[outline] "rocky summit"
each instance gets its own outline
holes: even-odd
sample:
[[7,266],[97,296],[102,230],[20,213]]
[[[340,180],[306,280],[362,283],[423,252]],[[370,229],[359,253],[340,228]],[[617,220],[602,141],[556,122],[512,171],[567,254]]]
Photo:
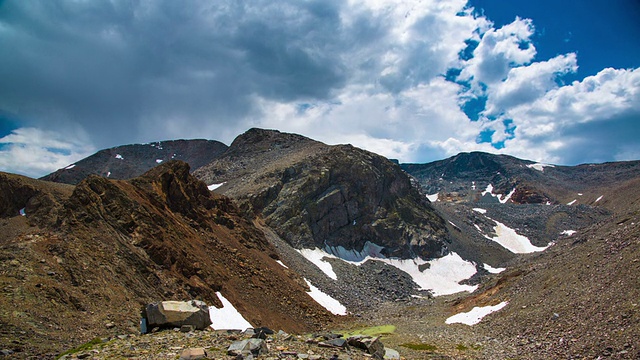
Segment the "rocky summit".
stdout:
[[252,128],[228,145],[206,140],[181,140],[110,148],[38,180],[0,172],[0,358],[137,359],[548,359],[640,359],[640,288],[637,275],[640,269],[640,161],[561,166],[478,152],[464,153],[428,164],[400,164],[349,145],[328,145],[299,135]]

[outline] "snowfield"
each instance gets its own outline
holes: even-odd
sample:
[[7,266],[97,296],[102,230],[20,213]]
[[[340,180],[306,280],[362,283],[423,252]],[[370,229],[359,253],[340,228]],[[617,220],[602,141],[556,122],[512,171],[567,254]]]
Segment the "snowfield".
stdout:
[[216,292],[216,294],[223,304],[223,308],[217,308],[214,306],[209,307],[210,318],[212,322],[211,327],[215,330],[242,330],[253,327],[235,308],[220,292]]
[[480,322],[482,318],[505,307],[509,303],[505,301],[493,306],[478,307],[474,307],[471,311],[464,313],[460,313],[452,316],[446,319],[445,322],[447,324],[459,323],[464,324],[471,326],[476,324]]
[[497,225],[494,228],[496,236],[492,238],[485,235],[486,238],[496,242],[508,250],[514,253],[531,253],[545,250],[549,246],[541,247],[534,246],[527,237],[516,233],[516,231],[499,222],[492,219]]
[[305,278],[305,281],[311,290],[308,293],[316,302],[335,315],[347,315],[346,307],[344,306],[338,301],[327,294],[323,292],[313,285]]
[[220,186],[224,185],[224,181],[223,183],[213,184],[207,186],[209,191],[212,191],[220,187]]
[[[468,279],[477,272],[474,264],[461,258],[458,254],[453,252],[443,257],[428,261],[421,259],[402,259],[384,258],[379,252],[380,247],[374,244],[366,243],[370,246],[363,248],[363,253],[367,250],[373,253],[377,253],[376,256],[367,255],[357,260],[353,260],[356,253],[343,250],[337,254],[346,255],[347,259],[331,254],[319,248],[296,250],[333,280],[337,280],[337,276],[330,263],[323,259],[328,258],[339,259],[354,265],[359,266],[369,260],[383,262],[400,270],[410,275],[415,283],[423,290],[431,290],[434,296],[441,296],[464,291],[471,292],[475,291],[478,286],[462,285],[458,282]],[[420,267],[428,263],[429,267],[420,272]]]

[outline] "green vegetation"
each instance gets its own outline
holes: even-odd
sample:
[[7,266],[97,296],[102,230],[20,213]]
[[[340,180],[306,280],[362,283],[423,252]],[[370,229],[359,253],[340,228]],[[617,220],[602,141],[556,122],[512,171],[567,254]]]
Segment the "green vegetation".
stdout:
[[60,359],[62,357],[66,355],[69,355],[77,353],[84,351],[88,351],[92,349],[96,346],[99,345],[102,347],[104,343],[103,343],[102,339],[98,338],[94,338],[88,342],[78,346],[78,347],[65,351],[66,352],[60,354],[56,359]]
[[420,343],[406,343],[399,345],[413,350],[419,350],[431,352],[433,352],[438,349],[437,348],[436,346],[430,344]]
[[382,326],[369,327],[367,328],[353,329],[346,331],[339,331],[343,336],[343,337],[347,338],[351,336],[359,335],[372,336],[389,335],[394,333],[397,327],[393,325],[380,325]]

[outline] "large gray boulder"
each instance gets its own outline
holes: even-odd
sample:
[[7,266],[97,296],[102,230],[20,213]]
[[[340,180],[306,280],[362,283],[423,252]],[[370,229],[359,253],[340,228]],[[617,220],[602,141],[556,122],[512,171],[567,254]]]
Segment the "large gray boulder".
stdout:
[[162,328],[175,327],[179,328],[185,325],[192,325],[195,329],[202,330],[211,325],[209,310],[207,304],[202,301],[196,300],[189,301],[165,301],[148,304],[145,308],[147,323],[148,328],[158,327]]

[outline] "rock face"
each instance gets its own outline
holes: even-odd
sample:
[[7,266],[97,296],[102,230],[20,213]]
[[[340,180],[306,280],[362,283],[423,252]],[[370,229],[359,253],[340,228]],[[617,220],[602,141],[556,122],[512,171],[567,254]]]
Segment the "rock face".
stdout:
[[283,239],[296,248],[321,248],[339,255],[346,251],[364,254],[368,243],[376,244],[383,256],[407,258],[418,256],[425,258],[439,257],[447,253],[444,221],[436,214],[405,173],[394,163],[380,156],[348,145],[330,146],[296,135],[269,130],[252,129],[236,139],[225,153],[211,163],[195,171],[195,175],[207,183],[225,183],[218,191],[237,200],[243,209],[263,218]]
[[190,325],[199,330],[203,330],[211,325],[209,310],[208,306],[204,302],[196,300],[190,301],[166,301],[148,304],[145,308],[145,313],[148,325],[151,328],[157,327],[166,328],[181,327],[185,325]]
[[174,160],[180,160],[189,163],[191,168],[195,169],[208,163],[226,150],[227,146],[221,142],[210,140],[199,140],[178,140],[157,142],[146,144],[139,144],[125,145],[103,150],[73,164],[41,178],[43,180],[72,184],[76,184],[92,174],[114,179],[130,179],[141,175],[162,163]]

